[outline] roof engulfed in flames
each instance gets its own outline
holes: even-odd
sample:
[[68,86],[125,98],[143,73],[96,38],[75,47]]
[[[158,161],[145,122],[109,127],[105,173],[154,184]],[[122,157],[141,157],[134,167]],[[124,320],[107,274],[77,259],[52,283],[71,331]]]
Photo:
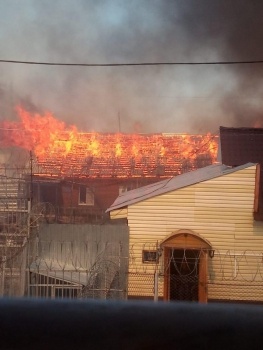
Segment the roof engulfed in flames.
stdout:
[[211,164],[216,161],[218,135],[149,134],[124,134],[80,133],[75,126],[66,127],[64,123],[54,118],[51,114],[39,115],[33,115],[18,107],[20,122],[1,122],[1,146],[17,146],[34,151],[36,162],[34,169],[34,173],[53,176],[104,177],[157,177],[168,177]]

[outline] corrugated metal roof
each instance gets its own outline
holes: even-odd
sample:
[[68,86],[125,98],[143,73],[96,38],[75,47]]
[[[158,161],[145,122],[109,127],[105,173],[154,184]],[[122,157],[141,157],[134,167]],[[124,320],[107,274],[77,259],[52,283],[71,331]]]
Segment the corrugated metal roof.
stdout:
[[107,212],[134,204],[143,200],[166,193],[175,190],[208,180],[224,175],[236,172],[237,171],[255,165],[254,163],[247,163],[247,164],[234,168],[227,166],[223,164],[216,164],[209,166],[190,172],[170,178],[150,185],[144,186],[140,188],[126,192],[117,197],[113,204],[107,209]]

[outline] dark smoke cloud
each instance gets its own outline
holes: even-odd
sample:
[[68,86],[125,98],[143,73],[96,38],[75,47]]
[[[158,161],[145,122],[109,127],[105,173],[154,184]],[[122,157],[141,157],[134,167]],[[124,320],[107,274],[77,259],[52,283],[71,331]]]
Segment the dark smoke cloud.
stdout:
[[[255,0],[187,0],[170,1],[154,0],[109,1],[59,0],[12,0],[0,3],[0,50],[2,59],[65,62],[93,63],[203,61],[263,60],[262,36],[263,32],[263,3]],[[263,65],[138,67],[100,68],[31,66],[0,64],[0,118],[15,119],[14,105],[19,102],[32,111],[50,110],[57,117],[86,131],[154,132],[216,132],[219,126],[262,126],[262,85]]]
[[[202,47],[216,47],[219,59],[227,61],[239,61],[262,60],[263,56],[263,47],[262,43],[263,29],[263,3],[259,1],[214,1],[206,6],[197,6],[193,9],[186,5],[182,11],[183,15],[183,22],[191,22],[191,26],[186,27],[190,38],[190,31],[194,32],[196,44]],[[217,109],[222,113],[221,123],[233,126],[263,126],[262,90],[263,65],[246,65],[226,66],[227,76],[221,90],[217,91],[218,99]]]

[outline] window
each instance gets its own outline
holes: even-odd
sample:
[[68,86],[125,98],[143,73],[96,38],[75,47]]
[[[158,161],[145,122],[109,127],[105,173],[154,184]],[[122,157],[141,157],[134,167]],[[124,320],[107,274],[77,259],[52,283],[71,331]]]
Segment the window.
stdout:
[[158,256],[157,251],[149,250],[143,250],[142,253],[142,262],[145,263],[153,263],[158,262]]
[[130,183],[130,185],[120,185],[119,188],[119,195],[124,193],[133,189],[133,187]]
[[127,187],[123,185],[120,185],[119,188],[119,195],[126,192],[127,191]]
[[79,205],[88,205],[93,206],[94,204],[94,194],[92,190],[91,189],[84,186],[80,186],[79,191]]

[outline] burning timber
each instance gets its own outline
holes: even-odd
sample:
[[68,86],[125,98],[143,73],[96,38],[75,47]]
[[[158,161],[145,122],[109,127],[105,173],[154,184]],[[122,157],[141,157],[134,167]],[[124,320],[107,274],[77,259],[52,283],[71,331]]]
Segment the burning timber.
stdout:
[[181,173],[201,167],[213,163],[215,160],[217,152],[217,135],[187,135],[165,134],[138,135],[132,134],[80,134],[72,138],[70,134],[63,133],[60,137],[52,143],[48,149],[42,150],[38,149],[35,151],[36,159],[34,171],[35,175],[61,176],[76,177],[102,177],[107,178],[116,177],[120,178],[135,177],[153,177],[157,176],[164,177],[175,176]]

